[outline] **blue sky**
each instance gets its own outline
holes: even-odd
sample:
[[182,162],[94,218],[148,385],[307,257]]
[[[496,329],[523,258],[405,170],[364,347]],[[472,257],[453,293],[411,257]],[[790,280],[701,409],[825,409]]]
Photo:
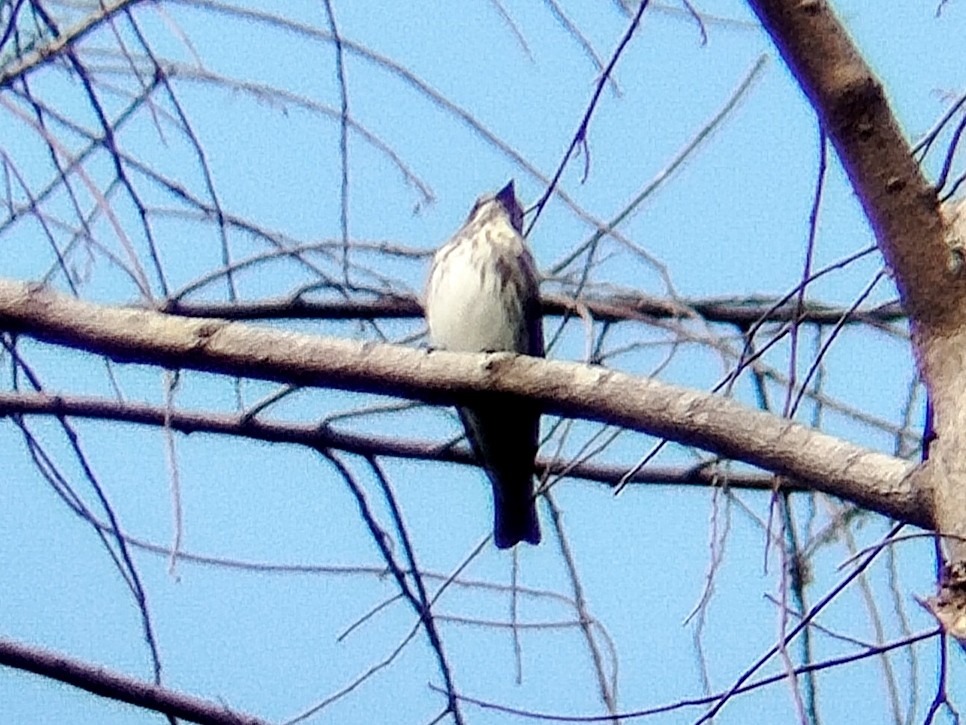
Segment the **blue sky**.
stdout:
[[[724,106],[764,53],[768,61],[736,108],[620,229],[656,263],[610,239],[591,278],[597,293],[619,288],[687,298],[784,294],[800,280],[820,150],[815,116],[743,2],[701,0],[694,5],[707,16],[708,44],[679,5],[651,7],[616,71],[619,94],[606,90],[590,125],[586,181],[582,154],[569,164],[561,186],[587,213],[610,220],[657,177]],[[358,567],[352,573],[256,573],[179,561],[173,575],[164,556],[136,552],[162,652],[166,684],[274,720],[284,720],[344,687],[393,650],[414,624],[404,604],[389,605],[341,642],[336,637],[396,592],[358,515],[355,502],[331,467],[313,452],[204,435],[175,436],[187,552],[244,561]],[[553,489],[591,611],[617,647],[619,709],[635,711],[702,694],[693,624],[682,624],[701,597],[715,527],[729,527],[701,644],[712,690],[724,689],[776,639],[778,566],[774,549],[765,568],[766,495],[736,491],[730,505],[707,490],[638,485],[615,498],[600,484],[567,479]],[[157,54],[179,64],[171,81],[204,151],[222,208],[290,244],[339,239],[339,125],[307,104],[340,105],[333,46],[304,33],[177,2],[138,6],[134,13]],[[592,94],[598,71],[542,2],[505,4],[523,43],[489,2],[375,3],[335,4],[341,34],[426,82],[546,176],[558,166]],[[353,118],[386,143],[433,193],[428,201],[383,152],[350,133],[349,232],[354,239],[430,251],[456,230],[476,196],[514,178],[524,203],[535,201],[544,186],[507,153],[388,67],[347,50],[348,105]],[[137,609],[90,527],[69,512],[35,471],[15,426],[3,421],[0,436],[7,474],[0,490],[0,555],[7,578],[0,604],[1,633],[148,679],[150,667]],[[547,625],[522,631],[522,684],[518,684],[508,629],[459,621],[507,619],[509,595],[476,587],[451,587],[437,609],[458,687],[469,696],[554,714],[602,714],[595,677],[571,608],[549,595],[520,597],[520,621]],[[914,0],[884,8],[856,1],[833,4],[886,87],[902,127],[915,140],[963,90],[961,37],[966,7],[954,0],[935,18],[936,1]],[[423,569],[445,575],[454,571],[488,532],[491,504],[480,470],[437,463],[385,460]],[[76,421],[84,446],[128,533],[164,547],[173,539],[171,477],[164,436],[156,430]],[[849,330],[832,347],[823,383],[830,399],[897,422],[915,372],[906,343],[866,330]],[[900,636],[889,580],[916,633],[932,625],[911,597],[932,593],[931,545],[922,541],[902,544],[870,570],[867,591],[853,585],[822,617],[823,626],[864,641],[875,638],[867,601],[876,602],[886,641]],[[429,722],[443,706],[433,654],[420,634],[392,664],[312,722]],[[209,220],[170,213],[185,205],[133,169],[173,292],[222,264],[218,228]],[[8,722],[122,723],[156,721],[154,717],[10,670],[1,670],[0,708]],[[648,342],[607,362],[624,370],[709,391],[729,368],[709,344],[682,345],[669,360],[668,332],[637,324],[614,332],[609,348]],[[208,198],[196,155],[175,124],[171,101],[158,92],[155,109],[143,108],[117,133],[122,148],[201,198]],[[825,721],[892,722],[880,662],[867,659],[820,676],[820,711]],[[832,263],[874,243],[870,231],[832,153],[816,242],[815,267]],[[90,227],[100,246],[71,258],[83,276],[82,297],[113,303],[139,302],[138,290],[101,249],[124,255],[120,234],[101,213]],[[24,350],[51,392],[111,396],[113,388],[102,361],[24,341]],[[0,91],[0,148],[36,190],[51,173],[43,140],[14,110],[24,103],[5,88]],[[38,280],[53,263],[39,224],[30,216],[0,231],[0,276]],[[458,433],[453,415],[418,409],[339,421],[348,430],[444,441]],[[560,201],[553,201],[529,238],[537,261],[547,270],[594,231]],[[543,507],[544,545],[519,551],[519,582],[525,586],[571,596],[564,560]],[[568,3],[563,7],[605,63],[628,25],[616,2]],[[302,423],[388,401],[316,389],[296,393],[270,409],[270,416]],[[98,72],[109,115],[126,106],[136,88],[123,61],[97,53],[116,45],[103,29],[83,41],[78,50]],[[281,297],[319,280],[295,262],[277,261],[238,274],[242,299]],[[936,661],[935,642],[892,658],[904,713],[914,689],[919,720],[933,693]],[[732,700],[720,722],[786,722],[794,717],[788,685],[780,684]],[[239,391],[230,380],[183,372],[174,399],[189,409],[233,411]],[[876,253],[812,285],[809,298],[843,306],[854,301],[882,265]],[[92,130],[97,127],[73,79],[49,69],[30,76],[32,91]],[[812,559],[811,603],[839,582],[850,543],[842,533]],[[115,381],[132,400],[164,402],[165,375],[146,366],[113,366]],[[428,261],[359,255],[401,290],[420,291]],[[892,435],[825,410],[823,428],[857,443],[892,453]],[[55,422],[30,422],[87,501],[93,500]],[[508,584],[513,558],[488,546],[464,573],[468,580]],[[150,271],[143,230],[130,199],[115,190],[111,208],[140,260]],[[318,334],[372,338],[370,326],[280,321],[267,324]],[[600,460],[632,465],[655,441],[625,433]],[[321,3],[285,2],[277,12],[310,28],[327,28]],[[827,522],[833,504],[795,499],[803,530]],[[585,329],[573,322],[552,356],[582,360]],[[242,258],[269,248],[257,233],[229,230],[232,253]],[[850,531],[857,549],[877,541],[889,526],[869,515]],[[422,345],[418,320],[380,324],[388,339]],[[101,151],[84,164],[90,183],[105,189],[115,174]],[[816,660],[852,651],[842,641],[816,635]],[[248,405],[276,391],[272,384],[244,382],[240,390]],[[352,460],[379,516],[387,516],[371,475]],[[57,193],[45,208],[51,218],[74,219],[68,199]],[[598,429],[576,424],[563,448],[572,453]],[[698,459],[673,444],[657,463],[681,465]],[[507,716],[466,706],[469,722],[507,722]],[[692,722],[702,711],[688,707],[649,721]],[[188,298],[199,302],[226,299],[219,282]],[[887,281],[874,289],[870,302],[891,301],[896,293]],[[95,205],[82,179],[74,180],[85,210]],[[80,137],[58,129],[64,148],[81,149]],[[787,350],[768,357],[776,369],[787,370]],[[754,405],[751,385],[743,382],[735,394]],[[951,683],[961,679],[962,656],[955,652]],[[323,270],[338,275],[337,260],[318,258]],[[694,329],[705,341],[732,331]],[[799,368],[807,369],[812,351],[809,333]],[[130,28],[118,21],[117,30],[133,48]]]

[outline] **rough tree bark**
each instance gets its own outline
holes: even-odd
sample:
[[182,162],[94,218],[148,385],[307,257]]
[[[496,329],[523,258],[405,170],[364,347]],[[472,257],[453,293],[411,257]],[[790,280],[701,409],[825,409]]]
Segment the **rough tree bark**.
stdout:
[[934,613],[950,632],[960,638],[966,637],[966,502],[966,282],[963,254],[963,235],[941,207],[936,189],[925,179],[893,115],[881,85],[825,0],[749,0],[816,112],[834,146],[869,219],[879,247],[893,274],[910,321],[915,356],[933,406],[936,439],[930,449],[930,459],[915,476],[918,484],[932,491],[933,517],[942,536],[947,560],[940,595],[930,601]]

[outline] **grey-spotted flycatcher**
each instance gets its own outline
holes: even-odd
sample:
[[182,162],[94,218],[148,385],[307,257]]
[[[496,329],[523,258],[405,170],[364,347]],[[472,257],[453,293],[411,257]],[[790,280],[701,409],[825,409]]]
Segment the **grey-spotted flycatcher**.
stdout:
[[[523,213],[511,182],[498,193],[478,198],[464,226],[435,254],[428,282],[425,307],[431,345],[436,348],[462,352],[508,351],[542,357],[544,350],[538,279],[535,264],[522,235]],[[458,410],[471,445],[492,483],[494,503],[494,543],[503,550],[523,541],[539,544],[540,534],[534,498],[534,463],[539,441],[539,409],[531,403],[494,396]]]

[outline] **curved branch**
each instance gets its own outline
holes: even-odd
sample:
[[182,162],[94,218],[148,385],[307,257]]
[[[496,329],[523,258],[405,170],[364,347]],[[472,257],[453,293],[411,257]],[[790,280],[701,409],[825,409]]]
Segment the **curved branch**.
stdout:
[[941,209],[935,188],[926,181],[891,111],[882,87],[824,0],[749,0],[820,118],[833,143],[875,233],[879,247],[891,269],[909,318],[916,357],[932,403],[935,438],[921,478],[929,477],[934,522],[943,536],[945,562],[940,595],[927,604],[947,631],[966,642],[966,527],[966,346],[966,266],[963,262],[966,221],[961,218],[961,209]]

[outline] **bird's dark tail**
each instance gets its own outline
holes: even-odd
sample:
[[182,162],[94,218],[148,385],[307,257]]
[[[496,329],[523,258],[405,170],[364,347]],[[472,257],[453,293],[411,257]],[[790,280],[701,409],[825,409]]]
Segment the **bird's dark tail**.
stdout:
[[494,397],[478,406],[459,409],[470,443],[492,483],[494,504],[494,543],[500,549],[511,548],[522,540],[536,545],[541,539],[534,497],[534,480],[533,471],[539,432],[539,413],[530,406]]
[[502,491],[494,487],[494,542],[497,548],[504,549],[510,548],[523,541],[536,545],[540,543],[541,536],[536,509],[536,503],[532,495],[532,484],[528,481],[524,484],[511,487],[504,486]]

